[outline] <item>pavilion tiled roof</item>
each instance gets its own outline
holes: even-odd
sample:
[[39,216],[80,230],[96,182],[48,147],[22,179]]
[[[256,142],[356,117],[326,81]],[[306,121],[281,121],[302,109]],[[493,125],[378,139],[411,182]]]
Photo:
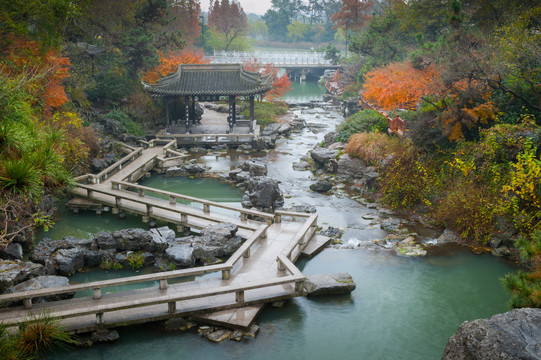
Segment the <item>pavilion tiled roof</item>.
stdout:
[[235,95],[236,96],[246,96],[260,94],[264,94],[272,88],[272,84],[268,76],[262,76],[258,73],[246,71],[241,64],[180,64],[176,73],[161,79],[155,84],[150,84],[143,82],[144,88],[155,96],[200,96],[204,95],[223,96]]

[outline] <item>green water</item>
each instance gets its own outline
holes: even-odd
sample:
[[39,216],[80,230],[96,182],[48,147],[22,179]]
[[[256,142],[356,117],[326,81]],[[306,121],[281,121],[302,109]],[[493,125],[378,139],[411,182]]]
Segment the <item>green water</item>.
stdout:
[[[114,231],[129,228],[138,228],[149,229],[148,224],[142,223],[140,217],[131,214],[127,214],[125,219],[121,219],[118,215],[113,215],[109,212],[105,212],[98,216],[93,212],[82,212],[75,214],[65,207],[65,202],[61,202],[58,207],[59,211],[55,219],[55,224],[48,232],[39,232],[36,239],[50,238],[54,240],[59,240],[66,236],[72,236],[80,238],[89,238],[94,234],[101,231]],[[201,179],[184,177],[183,178],[175,177],[168,178],[157,175],[147,179],[141,180],[138,184],[164,190],[176,192],[195,197],[199,197],[218,202],[226,203],[230,205],[239,206],[241,195],[237,189],[212,178]],[[221,210],[217,211],[221,213],[227,213],[227,211]]]
[[[509,266],[489,256],[478,256],[460,251],[452,255],[423,258],[404,258],[385,253],[370,252],[359,250],[343,250],[327,249],[310,261],[298,263],[305,274],[346,272],[351,273],[358,287],[351,295],[319,298],[315,299],[297,298],[281,309],[266,307],[258,320],[261,333],[254,339],[246,339],[239,343],[228,340],[218,344],[211,343],[198,335],[195,331],[166,333],[158,325],[146,325],[119,329],[120,339],[117,344],[97,345],[91,348],[55,354],[49,359],[113,359],[117,360],[194,358],[207,359],[330,359],[335,357],[341,359],[440,359],[447,340],[463,321],[490,316],[507,310],[506,303],[507,299],[498,280],[500,276],[512,270]],[[87,281],[95,279],[92,275]]]
[[324,87],[317,84],[317,82],[309,81],[305,81],[303,82],[296,82],[292,83],[292,87],[290,91],[285,95],[285,100],[295,102],[308,102],[314,100],[322,100],[322,95],[325,91]]

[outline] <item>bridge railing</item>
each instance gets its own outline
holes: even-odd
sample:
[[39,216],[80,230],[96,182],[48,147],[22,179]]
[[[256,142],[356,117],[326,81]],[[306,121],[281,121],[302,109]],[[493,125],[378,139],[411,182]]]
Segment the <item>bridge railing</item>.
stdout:
[[[246,221],[249,216],[253,216],[266,219],[268,224],[271,224],[274,220],[275,215],[259,211],[248,209],[240,208],[222,203],[216,202],[181,194],[143,186],[127,182],[117,181],[112,181],[111,183],[113,189],[133,189],[137,191],[139,197],[144,198],[146,193],[155,194],[168,197],[169,199],[169,205],[175,205],[178,200],[189,201],[189,202],[202,204],[204,213],[210,215],[211,207],[221,208],[239,213],[241,221]],[[171,206],[163,205],[162,207],[167,210],[171,210]],[[151,216],[151,208],[149,214]]]
[[125,156],[113,164],[97,174],[88,174],[77,177],[74,180],[77,182],[89,182],[93,184],[98,184],[107,179],[108,177],[121,170],[124,165],[131,162],[142,154],[143,148],[134,148],[130,146],[123,144],[123,146],[131,150],[130,153]]
[[[289,247],[283,250],[282,254],[286,257],[293,262],[295,262],[301,254],[302,250],[315,232],[317,227],[317,220],[318,216],[315,214],[308,214],[291,212],[281,211],[276,211],[277,215],[282,216],[291,216],[295,218],[301,218],[306,219],[301,229],[295,234],[294,241]],[[280,269],[280,263],[279,266]]]

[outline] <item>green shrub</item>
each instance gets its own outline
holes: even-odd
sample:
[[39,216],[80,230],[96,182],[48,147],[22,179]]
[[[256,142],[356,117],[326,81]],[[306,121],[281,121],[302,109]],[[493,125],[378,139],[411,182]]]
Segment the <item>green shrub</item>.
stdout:
[[[287,106],[284,104],[276,102],[266,102],[256,102],[254,110],[254,116],[257,123],[263,128],[268,125],[277,121],[278,116],[286,114],[288,110]],[[244,115],[246,119],[250,119],[250,112],[249,107],[241,112],[241,115]]]
[[126,132],[131,135],[137,136],[141,136],[145,135],[145,133],[141,126],[130,119],[130,117],[120,109],[114,109],[107,114],[106,117],[119,121],[126,129]]
[[337,126],[338,135],[337,137],[337,141],[346,142],[349,140],[350,136],[357,133],[378,131],[379,132],[386,132],[388,127],[387,120],[378,111],[372,110],[363,110],[349,117],[343,122]]
[[129,95],[131,91],[131,88],[127,77],[122,75],[115,71],[110,71],[106,73],[99,73],[95,78],[96,82],[94,86],[86,91],[90,100],[95,101],[99,101],[105,99],[118,102]]
[[138,252],[136,253],[132,253],[127,256],[127,260],[132,270],[137,270],[143,267],[144,265],[144,256],[142,253]]

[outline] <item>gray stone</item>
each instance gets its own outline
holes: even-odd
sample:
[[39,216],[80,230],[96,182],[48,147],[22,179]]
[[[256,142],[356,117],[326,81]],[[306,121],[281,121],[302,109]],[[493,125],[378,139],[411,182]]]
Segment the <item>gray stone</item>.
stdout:
[[328,163],[331,159],[335,159],[339,155],[339,151],[337,150],[331,150],[324,148],[317,148],[310,151],[310,155],[314,161],[316,165],[317,165],[321,167]]
[[208,169],[205,165],[199,164],[193,164],[189,163],[191,164],[182,165],[168,168],[165,173],[165,177],[172,177],[185,176],[200,175],[204,174]]
[[257,159],[251,159],[253,160],[248,160],[239,166],[240,169],[247,172],[252,176],[266,176],[267,174],[267,167],[261,160]]
[[302,171],[310,169],[311,165],[308,163],[304,161],[300,161],[298,162],[294,162],[292,165],[293,169],[298,171]]
[[341,238],[344,232],[344,230],[330,226],[328,228],[320,232],[321,235],[326,236],[332,239],[334,239]]
[[305,287],[307,291],[307,296],[329,295],[340,294],[348,294],[355,290],[356,286],[350,274],[344,273],[338,273],[334,274],[326,274],[308,275],[305,283]]
[[185,244],[181,245],[177,245],[169,247],[166,251],[166,255],[168,259],[177,265],[183,267],[192,267],[195,263],[195,259],[193,255],[194,249],[190,244]]
[[[49,276],[38,276],[8,288],[4,293],[9,294],[20,292],[31,291],[49,288],[53,288],[69,286],[69,280],[67,277],[47,275]],[[40,303],[72,298],[75,293],[66,293],[64,294],[54,295],[43,297],[33,298],[32,303]],[[22,304],[22,300],[9,305],[12,306]]]
[[167,320],[164,325],[165,325],[165,330],[168,331],[186,331],[196,326],[196,323],[187,320],[181,317],[175,317],[177,318],[172,318]]
[[230,339],[239,342],[243,339],[243,332],[240,330],[236,330],[231,334]]
[[460,241],[460,237],[454,232],[450,230],[446,229],[445,229],[441,235],[436,239],[436,245],[448,244],[449,243],[457,243]]
[[524,308],[512,310],[506,313],[495,315],[488,319],[478,319],[470,322],[466,321],[462,324],[454,335],[450,337],[445,348],[442,360],[483,360],[487,359],[494,360],[537,360],[541,359],[541,309]]
[[9,287],[20,283],[37,276],[45,274],[45,270],[43,265],[31,262],[25,262],[18,260],[4,260],[0,259],[0,293],[2,293]]
[[102,171],[108,167],[109,166],[106,160],[104,159],[98,158],[94,158],[91,163],[91,171],[94,173],[98,173]]
[[421,245],[416,243],[413,236],[409,236],[403,240],[398,242],[394,242],[393,245],[399,255],[408,256],[426,256],[427,252]]
[[262,130],[261,135],[264,136],[270,136],[278,133],[279,130],[281,126],[281,124],[277,123],[273,123],[268,125]]
[[210,341],[215,342],[220,342],[227,339],[231,336],[232,332],[229,330],[222,329],[213,332],[207,335],[207,339]]
[[372,188],[376,187],[379,176],[380,176],[378,172],[373,171],[371,172],[365,172],[364,176],[365,180],[366,187],[368,188]]
[[242,172],[242,169],[238,168],[234,169],[229,172],[229,178],[234,181],[238,179],[236,179],[238,173]]
[[353,178],[359,178],[363,175],[365,167],[364,161],[358,158],[350,156],[348,154],[344,154],[338,159],[336,174]]
[[[247,189],[249,201],[251,206],[264,211],[271,212],[275,209],[284,206],[284,200],[282,192],[280,189],[276,180],[266,177],[254,177],[249,180],[247,184]],[[242,204],[244,208],[248,201],[243,198]]]
[[222,258],[230,255],[241,245],[241,239],[235,235],[238,229],[238,226],[230,223],[219,223],[221,224],[212,225],[205,227],[201,232],[201,236],[194,239],[192,243],[193,249],[193,258],[207,262],[213,262],[217,258]]
[[91,340],[93,342],[113,342],[119,339],[119,335],[117,331],[116,330],[102,329],[98,329],[96,332],[92,333]]
[[4,249],[0,249],[0,258],[5,259],[13,259],[22,260],[23,256],[23,248],[21,244],[19,243],[11,243]]
[[156,228],[149,230],[152,237],[152,244],[148,250],[159,253],[163,253],[168,246],[168,244],[174,241],[176,235],[174,231],[165,225],[164,227]]
[[53,259],[57,273],[63,276],[71,276],[77,271],[83,268],[85,263],[84,261],[85,249],[81,247],[76,248],[66,249],[60,249],[55,252]]
[[87,267],[99,267],[103,261],[104,259],[104,255],[102,251],[94,250],[88,250],[88,249],[83,252],[84,260],[84,266]]
[[292,126],[288,123],[284,123],[278,128],[277,132],[278,134],[286,136],[290,134],[292,130]]
[[313,191],[325,193],[331,190],[333,186],[332,183],[329,182],[325,180],[317,180],[316,182],[310,185],[310,189]]

